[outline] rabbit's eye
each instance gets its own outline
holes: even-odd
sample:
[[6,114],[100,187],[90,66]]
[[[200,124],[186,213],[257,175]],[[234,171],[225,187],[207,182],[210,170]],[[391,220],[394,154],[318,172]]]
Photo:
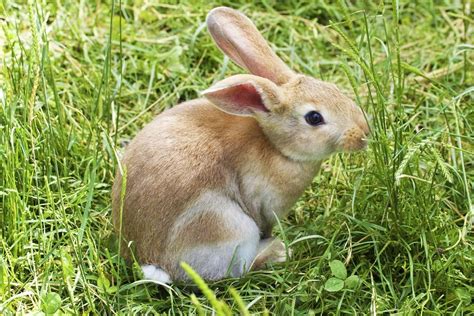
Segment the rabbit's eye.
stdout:
[[305,115],[305,119],[308,124],[314,126],[320,125],[324,123],[324,120],[322,116],[319,112],[314,111],[310,111]]

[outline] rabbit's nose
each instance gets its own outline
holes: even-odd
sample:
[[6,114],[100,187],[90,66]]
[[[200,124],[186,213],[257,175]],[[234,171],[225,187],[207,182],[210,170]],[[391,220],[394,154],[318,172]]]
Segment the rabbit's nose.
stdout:
[[346,131],[343,135],[340,140],[340,148],[344,151],[349,152],[361,150],[367,148],[368,138],[368,132],[369,134],[368,127],[365,131],[360,127],[353,127]]
[[369,126],[370,125],[366,124],[362,126],[360,126],[360,128],[363,134],[363,138],[367,140],[370,136],[371,135],[371,131]]
[[359,128],[366,138],[368,138],[369,137],[371,133],[369,125],[370,117],[367,117],[362,120],[360,120],[357,124]]

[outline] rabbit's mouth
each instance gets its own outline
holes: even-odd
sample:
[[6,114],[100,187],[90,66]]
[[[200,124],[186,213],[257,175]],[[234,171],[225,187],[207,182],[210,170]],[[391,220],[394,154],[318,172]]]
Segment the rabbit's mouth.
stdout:
[[359,128],[351,128],[344,133],[338,140],[337,145],[338,149],[343,152],[352,152],[359,151],[363,150],[367,148],[368,140],[368,135],[363,131]]

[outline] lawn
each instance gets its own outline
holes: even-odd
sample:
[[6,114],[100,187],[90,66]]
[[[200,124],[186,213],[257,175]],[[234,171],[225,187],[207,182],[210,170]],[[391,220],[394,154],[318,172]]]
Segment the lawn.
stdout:
[[[225,313],[292,315],[331,314],[474,314],[474,193],[474,23],[472,2],[466,1],[266,1],[250,4],[245,1],[183,1],[178,4],[168,1],[139,0],[77,1],[0,1],[0,315],[40,312],[47,314],[211,314],[212,309]],[[137,265],[128,266],[118,255],[111,219],[111,186],[124,144],[158,113],[183,101],[195,98],[215,81],[244,71],[223,56],[213,43],[203,23],[209,9],[222,4],[239,9],[248,14],[284,61],[297,71],[334,83],[349,94],[371,117],[372,135],[367,152],[335,155],[328,160],[287,218],[282,220],[273,231],[294,250],[290,261],[238,278],[209,283],[210,292],[178,284],[167,288],[142,280]],[[208,300],[213,292],[219,301]]]

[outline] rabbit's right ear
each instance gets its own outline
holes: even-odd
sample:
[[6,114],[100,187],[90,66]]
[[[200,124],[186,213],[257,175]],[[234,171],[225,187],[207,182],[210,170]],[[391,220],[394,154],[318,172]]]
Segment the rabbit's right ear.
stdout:
[[264,39],[250,19],[238,11],[225,7],[219,7],[210,11],[206,21],[209,32],[220,49],[235,62],[255,75],[269,79],[278,85],[288,82],[294,73],[275,53]]
[[280,88],[267,79],[251,75],[236,75],[218,82],[208,89],[202,92],[202,95],[223,111],[234,115],[251,116],[257,112],[269,112],[281,104]]

